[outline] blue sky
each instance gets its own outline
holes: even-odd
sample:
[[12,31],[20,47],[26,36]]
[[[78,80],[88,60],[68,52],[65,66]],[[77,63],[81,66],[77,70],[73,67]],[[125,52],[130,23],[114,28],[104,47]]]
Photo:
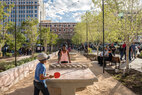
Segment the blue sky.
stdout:
[[82,15],[88,10],[90,10],[91,6],[93,6],[92,0],[44,0],[44,2],[46,10],[46,19],[48,20],[52,20],[54,22],[79,22],[81,19],[81,15]]

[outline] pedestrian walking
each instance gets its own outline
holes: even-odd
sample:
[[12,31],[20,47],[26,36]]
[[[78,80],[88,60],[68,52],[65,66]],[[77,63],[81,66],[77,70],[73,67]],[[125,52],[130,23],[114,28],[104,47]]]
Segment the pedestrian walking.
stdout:
[[136,58],[136,46],[134,42],[131,46],[132,48],[132,58]]
[[133,60],[132,59],[132,53],[133,49],[132,48],[132,44],[129,48],[129,61]]
[[125,61],[126,59],[126,43],[124,42],[123,46],[122,44],[123,50],[123,54],[122,59],[125,54]]

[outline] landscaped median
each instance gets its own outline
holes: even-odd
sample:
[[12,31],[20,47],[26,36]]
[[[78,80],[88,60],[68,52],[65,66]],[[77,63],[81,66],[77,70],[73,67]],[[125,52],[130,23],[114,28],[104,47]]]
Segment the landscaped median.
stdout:
[[[26,77],[35,70],[36,66],[39,61],[36,59],[34,60],[21,65],[7,70],[0,73],[0,94],[4,93],[3,92],[8,90],[11,86],[15,84],[19,81],[23,79],[25,77]],[[53,52],[55,53],[49,54],[50,58],[53,58],[57,53],[58,52]]]

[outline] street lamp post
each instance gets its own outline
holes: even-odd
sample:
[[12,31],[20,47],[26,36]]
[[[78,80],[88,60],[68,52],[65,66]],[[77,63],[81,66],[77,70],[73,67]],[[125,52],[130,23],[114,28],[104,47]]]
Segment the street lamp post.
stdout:
[[87,59],[88,57],[88,45],[89,47],[88,40],[88,19],[87,14],[88,12],[86,10],[86,37],[87,49]]
[[17,32],[16,34],[17,30],[16,28],[18,27],[16,27],[17,23],[16,20],[17,22],[17,11],[16,13],[17,9],[16,10],[17,6],[16,8],[17,4],[16,6],[16,0],[15,1],[15,66],[17,66],[17,47],[16,43],[17,37]]
[[105,72],[104,69],[105,65],[104,56],[104,0],[102,0],[102,10],[103,20],[102,24],[103,22],[103,74]]
[[41,10],[40,12],[40,53],[42,51],[41,48],[41,42],[42,44],[41,39]]

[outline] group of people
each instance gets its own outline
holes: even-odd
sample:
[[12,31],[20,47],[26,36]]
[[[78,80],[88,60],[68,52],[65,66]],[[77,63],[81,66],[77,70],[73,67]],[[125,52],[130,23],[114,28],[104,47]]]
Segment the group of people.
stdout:
[[[129,59],[131,62],[132,58],[136,58],[138,53],[139,53],[139,49],[138,48],[135,44],[136,43],[132,43],[132,45],[130,45],[129,50]],[[125,61],[126,59],[126,43],[124,41],[124,44],[120,46],[119,50],[120,52],[120,58],[122,61],[124,55],[125,57]]]
[[[116,48],[114,45],[114,44],[109,45],[111,46],[106,46],[104,51],[104,55],[103,52],[99,54],[101,55],[99,56],[98,57],[98,65],[99,63],[101,67],[103,64],[103,54],[104,56],[104,63],[106,66],[105,62],[107,61],[111,61],[113,56],[115,56]],[[129,61],[133,60],[132,59],[132,58],[136,58],[137,54],[139,51],[138,47],[135,45],[135,44],[134,42],[131,46],[130,44],[129,51]],[[120,56],[120,60],[123,60],[124,55],[125,57],[125,61],[126,59],[126,44],[124,41],[123,45],[120,46],[119,50]]]

